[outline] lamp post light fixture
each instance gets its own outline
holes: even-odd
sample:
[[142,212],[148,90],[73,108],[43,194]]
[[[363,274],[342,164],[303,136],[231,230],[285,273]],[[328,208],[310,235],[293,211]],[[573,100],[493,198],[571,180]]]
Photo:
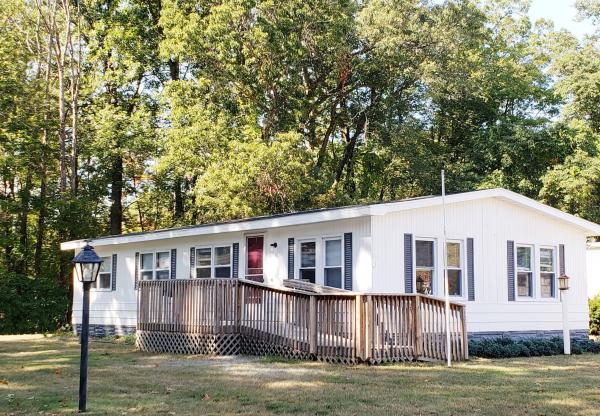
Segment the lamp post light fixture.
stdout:
[[81,339],[80,372],[79,397],[79,412],[86,412],[87,390],[88,346],[89,324],[89,293],[91,285],[95,282],[99,273],[101,265],[103,261],[96,253],[87,241],[85,247],[76,255],[72,261],[74,268],[75,274],[79,282],[83,282],[83,301],[82,322],[80,335]]
[[569,278],[566,274],[562,274],[558,279],[560,294],[560,298],[562,306],[563,324],[563,347],[565,355],[570,355],[571,351],[570,332],[568,322],[568,307],[567,294],[569,287]]

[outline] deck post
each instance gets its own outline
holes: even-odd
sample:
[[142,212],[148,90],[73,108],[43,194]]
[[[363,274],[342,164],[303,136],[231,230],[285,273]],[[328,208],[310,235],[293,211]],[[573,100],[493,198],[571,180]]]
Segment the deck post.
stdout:
[[355,327],[356,340],[355,338],[356,346],[356,357],[362,361],[366,360],[365,359],[364,330],[364,320],[365,322],[363,311],[363,295],[355,295],[355,321],[356,329]]
[[236,299],[235,322],[235,328],[237,333],[239,333],[241,326],[242,305],[243,301],[242,296],[243,295],[242,290],[242,285],[241,285],[239,280],[235,280],[236,295]]
[[420,295],[416,295],[414,299],[415,301],[413,305],[413,315],[414,319],[413,321],[415,326],[414,330],[415,338],[414,359],[417,359],[423,355],[422,350],[422,335],[421,312],[421,300]]
[[466,307],[463,305],[461,308],[460,317],[461,315],[461,329],[462,333],[463,353],[463,359],[469,359],[468,336],[466,325]]
[[309,304],[309,353],[315,357],[317,353],[317,309],[316,296],[311,294]]
[[372,351],[371,346],[373,338],[372,333],[373,329],[372,298],[371,294],[366,296],[366,301],[363,306],[364,336],[364,360],[367,361],[372,357]]

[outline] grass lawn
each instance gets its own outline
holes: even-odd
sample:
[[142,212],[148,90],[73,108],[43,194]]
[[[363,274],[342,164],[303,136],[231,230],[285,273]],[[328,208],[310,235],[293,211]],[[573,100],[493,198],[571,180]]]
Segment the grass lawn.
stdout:
[[[90,415],[106,414],[129,415],[235,414],[380,415],[457,415],[470,414],[487,415],[600,415],[600,355],[564,356],[525,359],[479,360],[457,364],[450,370],[438,364],[401,364],[370,367],[332,365],[313,362],[294,362],[254,357],[226,357],[212,358],[141,353],[125,343],[92,341],[90,354],[89,389],[88,407]],[[77,408],[79,347],[76,338],[49,336],[0,336],[0,415],[41,414],[74,414]]]

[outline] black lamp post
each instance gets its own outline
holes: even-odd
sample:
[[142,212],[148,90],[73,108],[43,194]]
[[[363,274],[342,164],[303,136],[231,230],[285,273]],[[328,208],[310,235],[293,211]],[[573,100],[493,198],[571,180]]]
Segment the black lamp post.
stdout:
[[89,292],[92,283],[96,281],[102,262],[102,260],[87,242],[85,247],[76,255],[72,261],[77,279],[83,283],[83,307],[81,333],[80,379],[79,392],[79,412],[86,412],[87,390],[88,344],[89,326]]

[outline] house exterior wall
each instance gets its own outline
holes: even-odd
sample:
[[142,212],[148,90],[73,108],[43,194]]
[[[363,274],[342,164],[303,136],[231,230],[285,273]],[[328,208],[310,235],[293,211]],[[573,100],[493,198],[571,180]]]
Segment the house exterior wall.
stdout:
[[[558,246],[564,243],[566,274],[571,277],[571,288],[568,293],[569,319],[572,330],[584,330],[588,328],[588,318],[585,258],[585,232],[577,228],[534,211],[499,199],[489,198],[447,205],[447,235],[449,240],[460,240],[464,248],[467,237],[474,240],[475,301],[468,301],[466,297],[453,299],[467,304],[467,328],[469,333],[500,335],[509,332],[554,331],[562,329],[562,307],[558,298],[546,299],[535,297],[531,299],[518,298],[508,302],[507,263],[507,239],[516,243],[535,246],[534,271],[534,291],[539,294],[539,246],[553,246],[558,254]],[[436,263],[441,266],[443,259],[440,244],[442,240],[442,206],[398,212],[372,217],[373,263],[373,292],[404,292],[404,233],[413,234],[414,238],[433,238],[436,242]],[[434,286],[434,295],[443,296],[443,272],[439,266]],[[555,262],[558,275],[558,257]],[[468,293],[465,285],[462,293]]]
[[[354,219],[349,219],[296,226],[288,226],[248,232],[235,232],[191,237],[169,238],[139,243],[119,244],[107,246],[96,246],[95,251],[102,257],[117,254],[116,291],[103,291],[92,289],[90,293],[90,324],[96,333],[129,332],[136,326],[137,308],[137,292],[134,288],[135,276],[135,253],[176,249],[176,279],[186,279],[190,277],[190,247],[229,245],[239,242],[239,277],[244,276],[246,263],[246,236],[264,234],[264,282],[271,285],[279,286],[288,275],[288,238],[294,238],[296,243],[295,275],[298,276],[298,241],[304,239],[314,239],[316,243],[316,282],[323,284],[323,266],[324,238],[335,237],[343,237],[344,233],[352,233],[353,247],[353,290],[367,291],[371,284],[371,251],[370,220],[368,216]],[[81,321],[82,297],[82,285],[75,279],[72,322],[75,328]],[[271,247],[276,242],[278,247]],[[114,331],[111,326],[117,327]]]
[[[278,227],[248,232],[231,232],[209,235],[168,238],[143,242],[97,246],[96,250],[101,257],[117,254],[117,268],[116,291],[91,291],[90,325],[101,333],[110,333],[112,326],[117,327],[116,332],[129,332],[136,324],[136,302],[137,292],[134,288],[135,252],[177,249],[176,278],[187,279],[190,275],[190,248],[195,246],[239,243],[239,277],[245,274],[246,235],[264,234],[264,282],[271,285],[281,285],[288,275],[288,238],[295,238],[295,275],[297,279],[299,261],[298,246],[300,239],[315,239],[317,253],[316,282],[323,284],[323,239],[351,232],[353,236],[353,290],[361,292],[384,293],[405,293],[404,263],[404,233],[413,234],[413,239],[430,238],[436,242],[437,273],[434,285],[434,295],[442,296],[443,278],[440,265],[444,262],[440,245],[442,238],[442,209],[439,205],[415,209],[349,219],[324,221],[319,223]],[[566,273],[571,277],[571,288],[568,293],[570,328],[583,334],[588,327],[585,232],[577,227],[534,210],[495,197],[448,204],[447,209],[447,239],[462,242],[462,263],[466,264],[466,238],[474,238],[475,301],[467,301],[468,288],[465,275],[463,290],[465,297],[453,299],[467,304],[467,329],[473,336],[554,333],[562,328],[562,309],[558,298],[548,299],[541,298],[508,300],[507,265],[507,239],[519,244],[533,245],[535,249],[534,268],[535,292],[539,293],[539,246],[550,246],[556,249],[556,272],[558,276],[558,245],[564,244]],[[75,281],[73,316],[73,325],[81,323],[81,285]]]
[[587,271],[588,293],[588,297],[591,298],[597,295],[600,295],[600,243],[596,243],[588,248],[586,255]]

